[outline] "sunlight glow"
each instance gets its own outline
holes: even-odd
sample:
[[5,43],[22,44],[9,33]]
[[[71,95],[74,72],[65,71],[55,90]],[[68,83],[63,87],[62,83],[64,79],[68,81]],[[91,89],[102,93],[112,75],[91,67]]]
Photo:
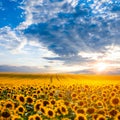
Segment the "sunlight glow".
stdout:
[[106,71],[108,65],[107,64],[103,62],[100,62],[96,64],[95,67],[98,72],[101,72]]

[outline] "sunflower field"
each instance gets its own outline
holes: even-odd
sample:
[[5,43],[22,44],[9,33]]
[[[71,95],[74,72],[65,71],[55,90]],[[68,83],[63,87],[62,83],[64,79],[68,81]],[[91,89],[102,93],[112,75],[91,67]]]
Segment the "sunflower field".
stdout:
[[30,74],[8,74],[2,73],[4,74],[0,74],[0,120],[120,120],[120,76],[101,76],[79,75],[69,75],[65,74],[61,75],[51,74],[42,74],[38,75]]

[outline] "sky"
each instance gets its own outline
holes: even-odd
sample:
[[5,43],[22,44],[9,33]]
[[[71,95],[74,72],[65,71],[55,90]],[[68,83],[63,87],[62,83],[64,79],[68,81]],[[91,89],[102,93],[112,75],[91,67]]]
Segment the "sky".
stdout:
[[1,0],[0,3],[0,72],[36,72],[63,73],[82,73],[87,74],[91,73],[114,74],[120,74],[120,11],[120,0]]

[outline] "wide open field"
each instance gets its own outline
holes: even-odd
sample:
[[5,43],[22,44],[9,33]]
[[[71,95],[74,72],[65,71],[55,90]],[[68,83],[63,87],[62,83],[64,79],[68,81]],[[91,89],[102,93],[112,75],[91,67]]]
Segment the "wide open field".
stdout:
[[84,75],[62,74],[27,74],[17,73],[19,74],[11,73],[0,73],[0,120],[51,120],[106,120],[120,120],[120,76],[111,76],[103,75],[105,76],[97,75]]

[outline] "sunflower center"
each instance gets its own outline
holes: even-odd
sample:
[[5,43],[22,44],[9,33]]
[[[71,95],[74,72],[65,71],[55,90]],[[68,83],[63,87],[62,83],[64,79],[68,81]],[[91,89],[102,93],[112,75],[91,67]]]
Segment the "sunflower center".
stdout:
[[48,114],[51,116],[53,116],[53,112],[52,111],[48,111]]
[[30,103],[34,102],[33,101],[31,98],[27,98],[27,102]]
[[94,113],[94,109],[93,108],[89,108],[87,111],[88,114],[90,114]]
[[120,116],[118,116],[118,120],[120,120]]
[[66,112],[66,110],[63,106],[62,108],[62,111],[65,112]]
[[11,104],[7,104],[6,107],[7,108],[12,108],[12,105]]
[[78,120],[85,120],[84,117],[80,116],[79,115]]
[[43,104],[45,106],[49,104],[49,102],[48,101],[44,101]]
[[85,110],[82,110],[78,109],[77,112],[78,113],[82,113],[83,115],[84,111]]
[[53,104],[54,106],[55,102],[54,99],[53,101],[52,99],[51,104]]
[[23,108],[21,106],[19,109],[20,112],[23,112]]
[[42,107],[41,109],[42,113],[45,113],[45,111]]
[[2,113],[2,117],[6,118],[10,117],[10,113],[8,113],[7,111]]
[[41,119],[37,116],[36,115],[35,120],[39,120]]
[[110,110],[110,115],[114,116],[118,113],[117,112],[116,110],[112,110],[111,112]]
[[40,104],[37,104],[36,107],[37,110],[41,109],[40,108]]
[[23,102],[24,102],[24,98],[22,97],[20,97],[20,101]]
[[104,118],[100,118],[99,120],[106,120]]
[[115,99],[114,98],[112,102],[114,103],[112,104],[118,104],[119,102],[120,101],[116,98]]

